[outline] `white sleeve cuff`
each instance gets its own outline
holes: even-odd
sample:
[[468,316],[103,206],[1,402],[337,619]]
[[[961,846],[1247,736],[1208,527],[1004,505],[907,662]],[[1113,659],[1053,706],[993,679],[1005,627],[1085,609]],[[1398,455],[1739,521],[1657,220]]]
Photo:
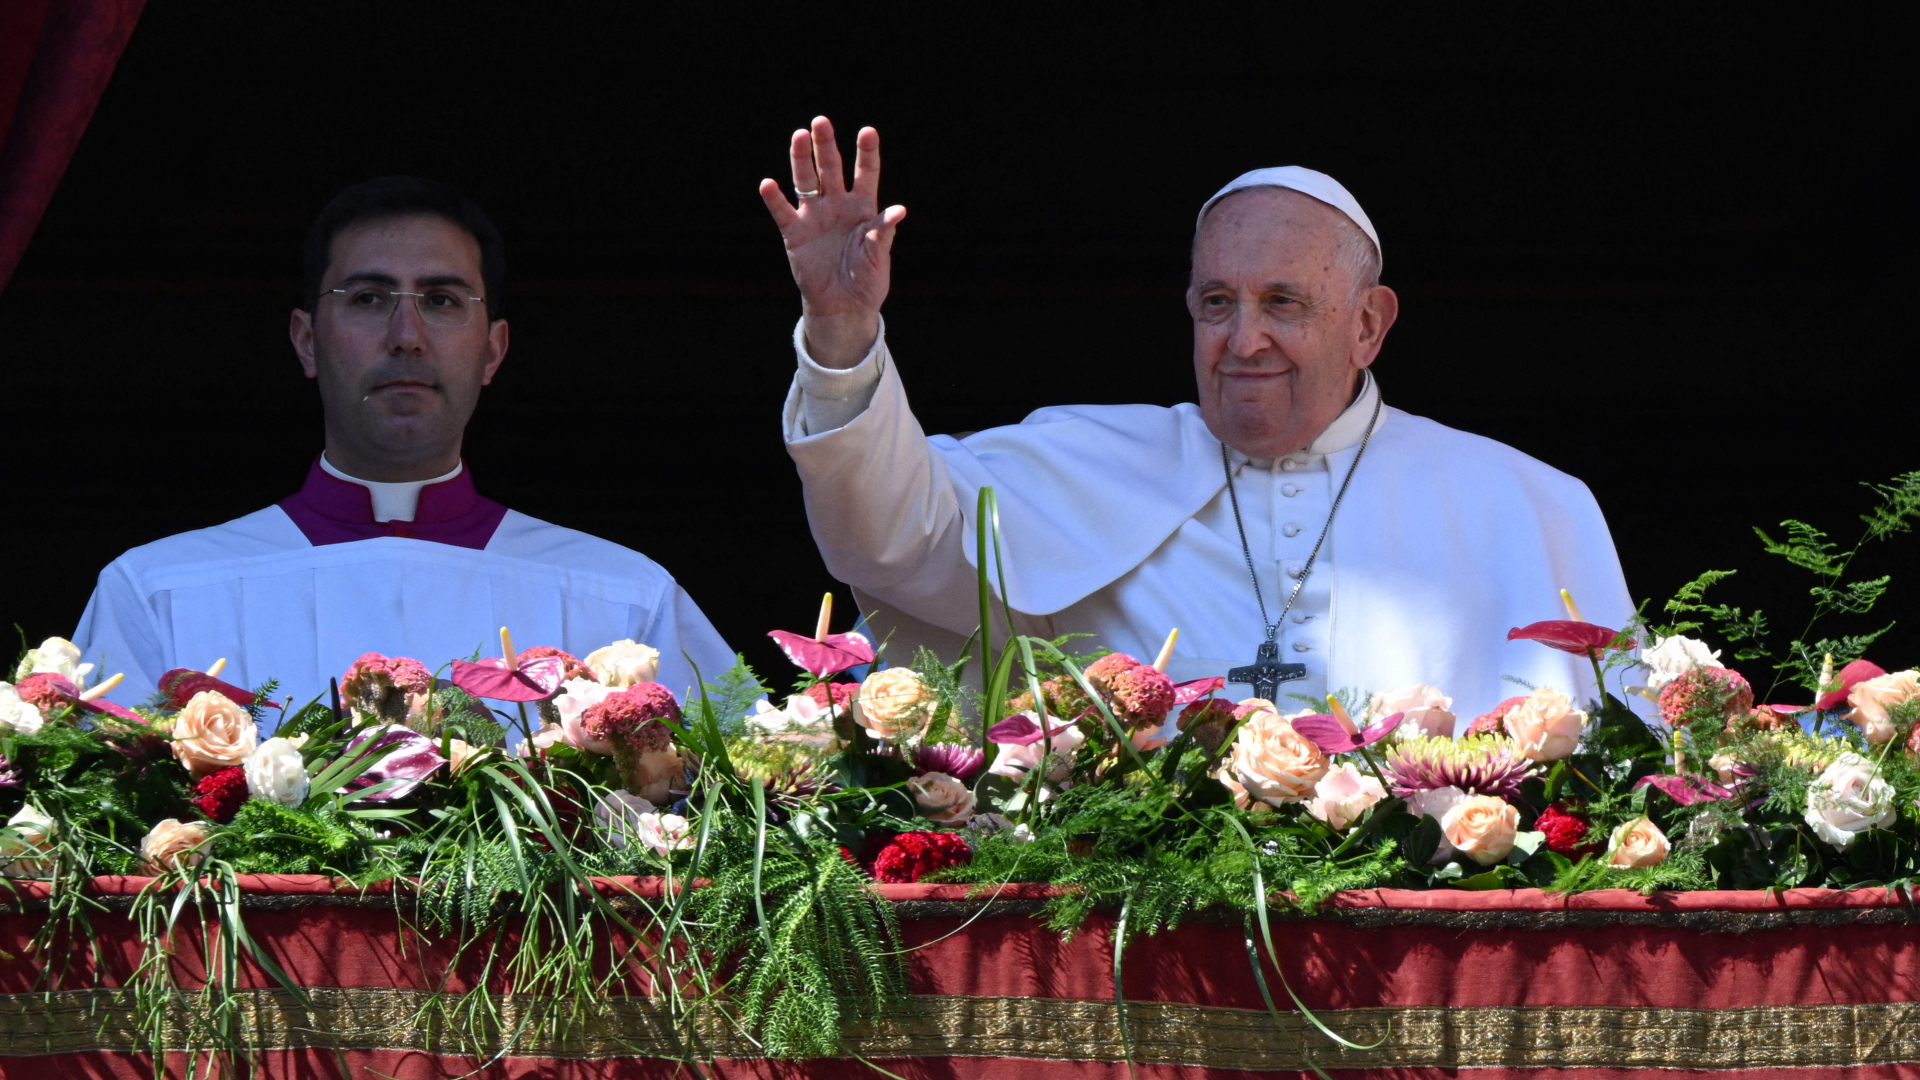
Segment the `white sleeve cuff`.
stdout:
[[795,382],[800,397],[802,430],[798,436],[816,435],[842,428],[869,408],[884,369],[884,321],[882,317],[873,346],[857,365],[846,369],[827,368],[816,363],[807,352],[803,335],[804,320],[797,324],[794,333],[794,346],[798,364]]

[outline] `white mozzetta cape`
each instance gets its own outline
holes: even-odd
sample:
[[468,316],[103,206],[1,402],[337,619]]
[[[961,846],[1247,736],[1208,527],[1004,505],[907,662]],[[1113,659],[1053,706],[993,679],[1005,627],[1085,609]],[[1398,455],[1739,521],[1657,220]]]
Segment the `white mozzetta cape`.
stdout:
[[248,688],[275,677],[296,707],[327,691],[329,682],[365,651],[413,657],[433,670],[458,657],[499,655],[498,629],[508,626],[518,646],[553,645],[579,656],[618,639],[633,638],[660,650],[659,682],[680,695],[695,682],[684,651],[710,680],[733,664],[734,654],[671,575],[641,553],[507,509],[479,548],[395,535],[316,545],[279,504],[215,527],[180,534],[128,551],[105,569],[73,639],[103,672],[127,673],[112,698],[131,705],[154,693],[157,677],[173,667],[204,669],[222,656],[229,660],[221,678]]
[[[803,478],[811,527],[830,570],[876,602],[875,630],[898,632],[891,653],[900,663],[919,640],[953,652],[978,621],[973,521],[978,491],[989,484],[997,490],[1009,604],[1024,632],[1094,634],[1090,642],[1150,658],[1172,626],[1183,631],[1171,672],[1188,679],[1250,662],[1263,631],[1225,489],[1220,446],[1194,406],[1076,406],[1041,409],[1022,423],[960,438],[922,435],[883,339],[861,366],[878,368],[871,404],[837,429],[812,433],[798,383],[786,406],[787,444]],[[1569,588],[1590,620],[1619,627],[1633,610],[1605,521],[1585,485],[1509,447],[1385,406],[1372,440],[1284,634],[1282,661],[1307,663],[1309,679],[1283,684],[1280,692],[1319,695],[1342,687],[1377,693],[1425,682],[1452,696],[1460,724],[1524,689],[1502,676],[1589,697],[1593,678],[1586,660],[1506,637],[1509,628],[1563,616],[1557,590]],[[1354,458],[1378,389],[1372,385],[1309,451],[1270,463],[1233,455],[1242,509],[1270,613],[1278,611],[1326,518],[1333,493]]]

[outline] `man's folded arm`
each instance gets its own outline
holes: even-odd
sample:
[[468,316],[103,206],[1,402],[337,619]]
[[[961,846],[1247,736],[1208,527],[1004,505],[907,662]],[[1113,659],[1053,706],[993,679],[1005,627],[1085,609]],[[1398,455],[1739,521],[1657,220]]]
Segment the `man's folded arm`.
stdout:
[[963,550],[966,523],[945,468],[910,409],[886,344],[883,324],[870,352],[852,369],[831,369],[813,362],[798,331],[795,340],[799,369],[784,412],[785,440],[802,478],[810,527],[830,572],[838,578],[930,624],[965,635],[979,621],[976,575]]

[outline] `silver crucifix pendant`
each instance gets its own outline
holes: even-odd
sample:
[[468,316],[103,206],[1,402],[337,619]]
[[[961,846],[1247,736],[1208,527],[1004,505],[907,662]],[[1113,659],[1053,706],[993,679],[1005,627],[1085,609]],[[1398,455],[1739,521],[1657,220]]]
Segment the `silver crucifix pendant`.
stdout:
[[1306,665],[1300,663],[1286,664],[1280,662],[1277,641],[1270,640],[1260,644],[1253,664],[1232,669],[1227,676],[1229,683],[1251,685],[1257,697],[1273,702],[1280,682],[1304,679],[1307,675]]

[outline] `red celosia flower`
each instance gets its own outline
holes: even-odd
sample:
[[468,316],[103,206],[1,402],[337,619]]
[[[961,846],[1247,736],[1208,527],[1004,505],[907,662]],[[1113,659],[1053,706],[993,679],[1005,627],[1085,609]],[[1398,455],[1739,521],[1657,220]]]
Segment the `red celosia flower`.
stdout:
[[1139,664],[1110,676],[1106,687],[1116,712],[1135,725],[1159,724],[1175,705],[1175,693],[1172,681],[1163,673],[1146,664]]
[[659,720],[668,719],[679,722],[682,715],[672,693],[657,683],[641,683],[611,693],[601,701],[587,708],[581,715],[581,723],[586,733],[596,739],[622,742],[637,753],[665,750],[671,745],[671,733]]
[[64,708],[76,704],[78,691],[72,682],[57,674],[43,672],[28,675],[15,685],[15,692],[23,700],[33,705],[45,716],[52,716]]
[[342,699],[353,707],[396,723],[406,720],[410,698],[423,698],[433,690],[433,676],[419,661],[404,657],[390,657],[370,652],[356,659],[342,675],[338,686]]
[[1109,693],[1109,682],[1115,675],[1141,665],[1140,661],[1130,655],[1122,653],[1111,653],[1097,659],[1085,669],[1084,674],[1088,682],[1098,691],[1104,694]]
[[805,694],[823,709],[831,708],[837,711],[844,708],[857,696],[860,684],[851,682],[818,682],[807,688]]
[[1591,827],[1586,819],[1565,811],[1558,806],[1549,806],[1540,814],[1535,823],[1535,830],[1545,834],[1545,843],[1549,850],[1568,858],[1577,859],[1597,848],[1597,844],[1589,842],[1587,838]]
[[1474,719],[1466,731],[1467,736],[1486,734],[1504,736],[1510,734],[1505,730],[1504,718],[1510,711],[1528,700],[1528,695],[1520,695],[1503,700],[1490,711]]
[[951,866],[965,865],[971,858],[971,851],[964,839],[957,834],[927,831],[899,833],[874,859],[872,871],[877,881],[884,883],[912,883],[933,872]]
[[194,787],[196,797],[191,802],[206,818],[221,824],[230,823],[250,794],[243,768],[231,766],[209,774],[199,780]]
[[571,654],[552,646],[533,646],[520,651],[517,656],[518,661],[527,661],[552,657],[561,659],[565,665],[562,681],[582,678],[598,681],[590,670]]
[[1702,709],[1712,709],[1717,705],[1722,719],[1730,720],[1750,712],[1754,704],[1752,688],[1746,679],[1734,670],[1716,667],[1703,667],[1689,670],[1661,690],[1659,702],[1663,717],[1670,726],[1684,723],[1688,715]]

